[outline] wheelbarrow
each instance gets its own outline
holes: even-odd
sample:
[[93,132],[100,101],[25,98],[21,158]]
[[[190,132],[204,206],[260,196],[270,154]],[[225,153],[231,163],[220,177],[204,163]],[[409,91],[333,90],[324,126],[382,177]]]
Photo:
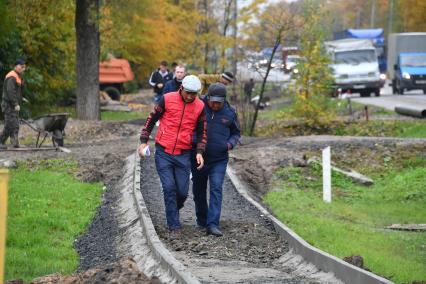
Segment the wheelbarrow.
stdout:
[[[52,136],[53,147],[64,147],[64,137],[65,133],[64,130],[70,113],[55,113],[53,114],[49,114],[38,117],[30,121],[22,119],[20,120],[27,125],[32,129],[38,133],[36,144],[36,148],[40,148],[46,139],[49,134]],[[40,142],[41,136],[42,138]]]

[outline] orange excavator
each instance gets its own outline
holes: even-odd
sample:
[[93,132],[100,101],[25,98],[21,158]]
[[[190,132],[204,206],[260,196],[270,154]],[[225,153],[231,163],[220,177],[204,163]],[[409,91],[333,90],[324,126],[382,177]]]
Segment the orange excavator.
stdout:
[[123,83],[134,80],[134,75],[130,67],[129,62],[125,59],[120,59],[112,58],[108,60],[101,62],[99,68],[99,74],[100,90],[106,92],[111,98],[111,99],[119,101],[121,94],[124,90]]

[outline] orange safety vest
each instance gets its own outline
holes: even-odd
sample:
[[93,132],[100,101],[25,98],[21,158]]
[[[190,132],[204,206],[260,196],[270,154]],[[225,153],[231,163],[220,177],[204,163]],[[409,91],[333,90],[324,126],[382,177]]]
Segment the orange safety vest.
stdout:
[[5,79],[6,79],[10,77],[14,77],[16,79],[16,83],[19,85],[22,85],[23,81],[23,79],[19,76],[15,70],[10,71],[6,76]]

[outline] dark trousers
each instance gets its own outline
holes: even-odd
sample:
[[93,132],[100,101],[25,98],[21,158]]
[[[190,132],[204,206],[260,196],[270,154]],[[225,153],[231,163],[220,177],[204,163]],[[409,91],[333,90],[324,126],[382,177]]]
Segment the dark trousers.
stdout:
[[[193,191],[195,206],[197,221],[197,225],[204,227],[219,227],[219,222],[221,213],[222,197],[222,189],[228,161],[228,158],[210,163],[208,161],[201,170],[196,170],[196,165],[195,156],[192,159],[192,171]],[[209,182],[210,193],[209,204],[207,204],[207,182]]]
[[19,144],[18,136],[19,130],[19,116],[17,111],[13,110],[7,109],[4,114],[5,122],[4,128],[2,133],[0,135],[0,144],[5,144],[5,143],[9,137],[11,138],[11,142],[14,146],[18,146]]
[[157,146],[156,149],[155,158],[156,168],[162,185],[168,229],[173,230],[181,228],[181,225],[179,219],[179,211],[184,205],[185,200],[187,199],[189,187],[190,163],[190,152],[184,152],[180,155],[170,155],[164,152],[162,148]]

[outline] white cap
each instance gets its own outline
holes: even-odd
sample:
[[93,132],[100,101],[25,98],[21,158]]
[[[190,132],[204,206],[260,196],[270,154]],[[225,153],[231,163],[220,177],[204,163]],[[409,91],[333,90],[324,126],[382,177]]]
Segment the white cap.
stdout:
[[190,92],[196,92],[198,93],[201,89],[201,83],[198,77],[194,75],[188,75],[190,76],[186,76],[182,81],[182,86],[185,91]]

